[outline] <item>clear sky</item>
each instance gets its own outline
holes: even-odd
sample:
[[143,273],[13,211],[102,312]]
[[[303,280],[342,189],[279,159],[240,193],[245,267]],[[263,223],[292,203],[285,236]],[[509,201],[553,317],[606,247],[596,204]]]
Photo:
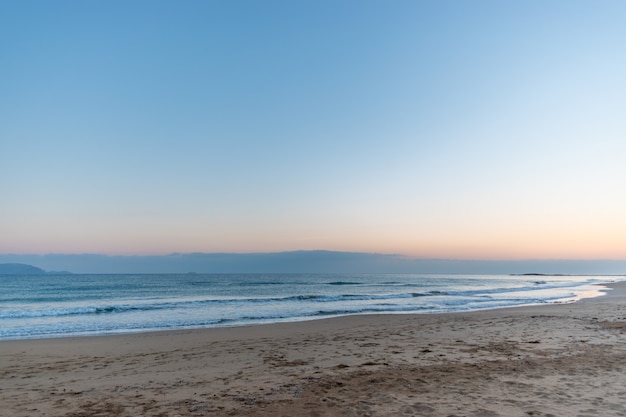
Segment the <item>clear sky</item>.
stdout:
[[172,252],[257,252],[315,249],[393,253],[422,257],[478,259],[626,259],[626,1],[417,1],[279,1],[275,0],[195,1],[24,1],[0,0],[0,253],[166,254]]

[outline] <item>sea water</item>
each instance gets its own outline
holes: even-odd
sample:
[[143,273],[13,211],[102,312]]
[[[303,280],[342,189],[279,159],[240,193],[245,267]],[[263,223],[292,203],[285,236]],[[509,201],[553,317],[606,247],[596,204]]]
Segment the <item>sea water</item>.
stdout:
[[456,312],[523,305],[572,302],[584,297],[599,295],[602,288],[592,284],[611,282],[624,279],[616,276],[536,276],[385,274],[208,274],[80,275],[66,275],[0,276],[0,340],[110,334],[161,330],[243,325],[302,320],[353,314],[382,313],[431,313]]

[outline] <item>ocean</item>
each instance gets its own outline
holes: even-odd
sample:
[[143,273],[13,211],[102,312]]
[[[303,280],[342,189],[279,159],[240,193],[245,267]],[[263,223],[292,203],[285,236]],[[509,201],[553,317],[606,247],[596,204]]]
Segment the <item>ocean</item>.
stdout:
[[353,314],[457,312],[532,304],[566,303],[601,294],[596,284],[624,280],[622,276],[520,276],[498,275],[374,274],[147,274],[69,275],[0,275],[0,340],[115,334],[163,330],[248,325],[264,323],[306,320]]

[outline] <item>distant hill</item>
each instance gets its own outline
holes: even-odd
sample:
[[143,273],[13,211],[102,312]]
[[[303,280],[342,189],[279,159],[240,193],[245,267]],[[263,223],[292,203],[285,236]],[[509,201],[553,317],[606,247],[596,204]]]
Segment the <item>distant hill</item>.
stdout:
[[18,263],[2,263],[0,266],[0,275],[36,275],[45,274],[45,271],[37,267],[31,265]]
[[[175,253],[167,255],[130,255],[72,254],[22,255],[0,254],[0,265],[8,263],[39,266],[45,270],[46,275],[71,273],[63,271],[70,269],[75,274],[130,274],[153,273],[157,274],[194,272],[199,273],[357,273],[462,274],[520,274],[539,271],[543,274],[606,275],[613,274],[623,276],[626,269],[626,259],[616,260],[483,260],[418,258],[391,254],[329,251],[325,250],[305,250],[297,251],[258,253]],[[38,273],[38,269],[7,270],[6,264],[0,274]]]

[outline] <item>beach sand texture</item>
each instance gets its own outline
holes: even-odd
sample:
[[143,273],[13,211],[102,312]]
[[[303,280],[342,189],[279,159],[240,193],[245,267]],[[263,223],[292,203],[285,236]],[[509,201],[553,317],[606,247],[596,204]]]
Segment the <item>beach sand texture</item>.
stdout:
[[304,322],[245,327],[161,332],[127,335],[0,342],[0,416],[8,416],[246,416],[508,416],[626,416],[626,283],[620,283],[606,296],[565,305],[549,305],[453,314],[355,316]]

